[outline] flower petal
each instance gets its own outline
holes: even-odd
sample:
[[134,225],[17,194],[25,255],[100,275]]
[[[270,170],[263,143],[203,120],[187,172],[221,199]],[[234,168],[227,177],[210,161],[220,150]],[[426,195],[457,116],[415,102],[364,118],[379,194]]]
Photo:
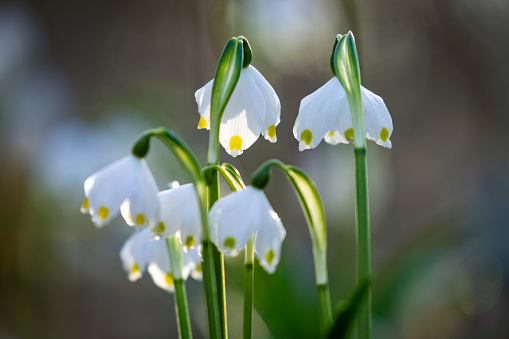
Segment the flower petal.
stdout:
[[129,281],[136,281],[141,277],[147,266],[149,258],[151,257],[155,242],[155,240],[151,239],[151,232],[147,229],[144,229],[137,231],[130,236],[123,245],[121,250],[120,255],[124,269],[128,274]]
[[141,167],[137,174],[136,180],[130,196],[121,206],[122,215],[127,224],[131,226],[144,226],[153,227],[159,222],[159,200],[157,196],[158,192],[158,187],[144,159],[140,159]]
[[272,87],[269,83],[256,68],[250,65],[247,69],[243,70],[246,72],[249,72],[261,93],[264,99],[266,106],[266,114],[262,129],[262,133],[265,138],[266,139],[272,142],[276,142],[277,140],[275,128],[280,122],[281,106],[280,101],[276,93]]
[[86,179],[84,186],[87,208],[82,207],[82,211],[89,212],[94,223],[97,227],[101,227],[110,222],[111,219],[118,215],[120,206],[126,198],[130,197],[132,191],[137,188],[136,177],[141,168],[141,163],[138,158],[131,156],[127,156],[95,173]]
[[[190,274],[194,279],[201,280],[202,276],[201,271],[201,245],[199,245],[189,249],[188,252],[184,252],[182,257],[183,261],[183,265],[182,274],[185,280]],[[199,267],[199,269],[196,268]]]
[[373,140],[378,144],[390,149],[392,145],[389,139],[392,133],[393,129],[392,119],[388,110],[382,98],[361,86],[361,93],[363,106],[366,134],[366,138]]
[[224,252],[228,255],[234,256],[237,255],[238,251],[244,247],[246,242],[256,230],[256,226],[258,218],[258,211],[253,208],[253,193],[254,188],[248,186],[248,188],[234,192],[216,201],[209,213],[211,239],[217,246],[219,250]]
[[220,142],[227,152],[234,157],[243,153],[244,150],[248,148],[257,140],[262,129],[266,113],[266,107],[263,96],[250,73],[242,70],[239,79],[222,116],[219,137]]
[[195,99],[198,105],[198,111],[200,115],[200,119],[198,125],[198,129],[206,128],[208,131],[210,128],[210,116],[211,98],[212,90],[214,79],[213,79],[195,92]]
[[195,189],[193,184],[187,184],[172,189],[163,191],[158,194],[160,202],[160,222],[154,230],[160,235],[166,237],[174,235],[178,230],[180,233],[181,243],[185,245],[185,250],[192,247],[196,244],[201,243],[201,234],[202,228],[198,200]]
[[255,253],[261,266],[270,274],[274,273],[280,260],[281,250],[282,243],[286,235],[286,231],[279,217],[272,208],[263,191],[260,191],[264,198],[259,200],[260,207],[257,208],[261,214],[262,218],[261,222],[258,224],[258,228],[255,240]]
[[155,263],[151,263],[148,267],[148,271],[152,278],[155,284],[159,287],[171,293],[175,292],[174,291],[174,281],[173,276],[170,270],[163,270],[159,265]]
[[299,110],[299,113],[293,129],[294,136],[299,142],[299,150],[311,149],[317,146],[329,131],[333,130],[334,122],[337,120],[341,103],[346,97],[346,93],[337,78],[332,78],[323,86],[311,94],[302,99]]

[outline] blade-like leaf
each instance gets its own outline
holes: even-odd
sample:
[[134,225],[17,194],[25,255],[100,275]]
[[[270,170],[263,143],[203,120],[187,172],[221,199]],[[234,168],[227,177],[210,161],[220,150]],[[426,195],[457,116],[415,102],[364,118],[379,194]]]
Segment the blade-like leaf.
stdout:
[[329,339],[344,339],[349,338],[352,332],[356,319],[357,312],[361,309],[361,305],[366,301],[365,298],[370,287],[371,283],[371,278],[369,277],[359,283],[357,288],[351,297],[346,301],[341,302],[339,305],[335,323],[328,336]]

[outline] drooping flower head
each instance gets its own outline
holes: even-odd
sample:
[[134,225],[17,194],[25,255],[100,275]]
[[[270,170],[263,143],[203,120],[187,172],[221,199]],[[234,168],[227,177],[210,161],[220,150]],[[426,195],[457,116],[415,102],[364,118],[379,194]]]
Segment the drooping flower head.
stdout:
[[168,237],[177,234],[186,252],[189,248],[193,248],[201,242],[202,229],[198,199],[193,183],[183,185],[159,192],[158,195],[160,206],[160,213],[158,225],[154,229],[155,233],[162,237]]
[[[316,147],[323,139],[329,144],[348,143],[353,140],[352,118],[348,99],[345,91],[338,79],[334,77],[323,86],[311,94],[302,99],[296,121],[293,130],[294,136],[299,142],[299,150],[311,149]],[[364,116],[366,138],[374,141],[378,144],[388,148],[392,147],[390,139],[393,130],[392,119],[382,98],[361,86],[361,93]]]
[[268,273],[273,273],[279,263],[282,243],[286,235],[286,231],[280,219],[271,206],[262,190],[249,186],[247,188],[232,193],[220,199],[211,207],[210,214],[211,240],[217,245],[218,249],[229,255],[235,256],[245,245],[251,236],[255,236],[254,248],[255,254],[261,265]]
[[[174,281],[167,249],[166,238],[154,238],[149,229],[145,229],[137,231],[128,238],[120,251],[120,255],[124,269],[127,272],[129,280],[135,281],[141,278],[146,269],[148,271],[157,286],[170,292],[174,291]],[[182,254],[182,261],[183,259],[182,277],[185,281],[190,274],[194,279],[201,279],[201,258],[199,253],[200,247],[198,246]]]
[[[293,129],[294,136],[299,142],[299,151],[316,147],[322,139],[331,144],[354,142],[354,133],[364,134],[366,138],[374,141],[378,144],[388,148],[392,147],[390,139],[393,130],[392,119],[382,98],[360,85],[360,73],[353,34],[350,32],[344,36],[337,35],[333,46],[330,63],[332,72],[335,77],[330,80],[323,86],[303,99],[300,104],[299,113]],[[359,135],[356,139],[355,146],[365,148],[364,138]],[[352,121],[352,113],[355,113],[354,128]],[[351,104],[354,108],[354,112],[351,112]]]
[[[248,64],[242,68],[238,81],[225,108],[220,124],[219,141],[226,151],[234,157],[241,154],[255,142],[261,133],[269,142],[276,142],[276,127],[280,122],[281,105],[277,95],[272,87],[256,68]],[[195,92],[200,118],[198,125],[199,129],[205,128],[210,130],[211,99],[214,79]]]
[[101,227],[108,223],[121,211],[124,218],[130,226],[146,226],[153,227],[157,223],[159,216],[159,204],[157,196],[158,189],[154,179],[144,159],[130,155],[100,170],[87,178],[84,184],[85,198],[81,208],[82,213],[89,213],[93,222],[97,227]]

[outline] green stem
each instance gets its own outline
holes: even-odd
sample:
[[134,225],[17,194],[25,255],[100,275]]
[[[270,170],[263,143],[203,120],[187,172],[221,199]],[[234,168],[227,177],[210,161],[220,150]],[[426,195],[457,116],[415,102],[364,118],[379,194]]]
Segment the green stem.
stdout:
[[320,322],[322,334],[325,338],[327,336],[332,327],[333,322],[331,305],[330,298],[329,287],[328,283],[320,285],[321,284],[317,285],[318,296],[319,302],[319,308]]
[[150,138],[155,137],[161,140],[175,155],[189,174],[194,185],[197,194],[200,207],[200,213],[202,224],[202,240],[203,246],[202,253],[203,263],[202,267],[209,329],[209,337],[213,339],[222,338],[221,331],[221,326],[219,314],[218,298],[213,250],[209,237],[208,208],[206,182],[199,163],[196,157],[186,144],[172,131],[163,127],[155,129],[151,129],[143,133],[136,141],[133,146],[132,150],[132,154],[140,158],[145,157],[149,150]]
[[187,297],[185,290],[185,283],[182,274],[182,247],[175,235],[166,239],[167,248],[170,260],[175,290],[175,306],[177,315],[177,319],[179,331],[179,338],[184,339],[192,339],[191,325],[189,317]]
[[[370,237],[369,207],[368,200],[367,172],[366,163],[366,148],[360,149],[354,148],[355,158],[356,184],[356,212],[358,257],[357,278],[358,283],[371,276],[371,260]],[[367,302],[364,303],[358,316],[357,331],[359,339],[367,339],[371,338],[371,289],[368,287],[367,296]]]
[[244,302],[243,325],[243,339],[250,339],[252,336],[252,317],[253,311],[254,289],[254,235],[248,241],[246,245],[245,255],[244,278]]
[[[214,265],[217,290],[217,301],[219,309],[219,317],[222,335],[222,339],[228,338],[227,327],[226,294],[225,289],[225,282],[224,259],[223,253],[219,251],[215,245],[211,244],[212,251],[215,265]],[[208,182],[209,183],[208,190],[208,205],[209,211],[212,206],[219,198],[219,175],[218,170],[212,169],[209,174],[210,176]],[[218,165],[217,163],[212,165]]]
[[207,304],[207,310],[209,325],[209,334],[211,339],[217,339],[222,338],[220,315],[218,301],[218,294],[216,282],[216,277],[214,261],[214,254],[213,250],[214,246],[209,240],[203,240],[202,245],[202,250],[203,266],[202,268],[205,291],[205,295]]

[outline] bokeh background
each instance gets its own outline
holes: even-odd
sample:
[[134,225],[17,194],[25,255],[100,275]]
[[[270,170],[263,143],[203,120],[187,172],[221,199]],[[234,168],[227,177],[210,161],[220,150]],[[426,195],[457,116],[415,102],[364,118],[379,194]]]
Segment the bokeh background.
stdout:
[[[177,131],[205,164],[208,132],[195,129],[199,120],[193,93],[213,77],[222,48],[230,36],[245,35],[254,51],[253,63],[273,86],[282,102],[282,119],[275,145],[261,139],[235,160],[221,150],[221,159],[237,166],[247,180],[258,165],[272,157],[305,169],[314,179],[322,195],[328,219],[331,296],[334,304],[348,297],[355,286],[354,171],[351,145],[322,145],[300,154],[292,129],[301,99],[330,79],[329,58],[335,34],[354,31],[360,56],[363,85],[384,98],[394,120],[393,150],[384,149],[369,141],[368,149],[374,278],[374,338],[509,338],[509,156],[508,152],[509,92],[509,2],[502,0],[338,0],[236,0],[142,1],[37,0],[0,3],[0,338],[171,338],[177,335],[172,295],[156,287],[148,276],[135,283],[129,282],[119,260],[119,248],[132,231],[120,219],[98,231],[79,209],[83,196],[83,181],[93,172],[127,154],[135,138],[145,129],[163,125]],[[309,234],[296,198],[282,175],[276,171],[266,193],[288,230],[278,271],[271,277],[258,267],[255,273],[255,338],[315,338],[318,331],[318,311]],[[242,256],[226,259],[230,337],[241,336],[242,284]],[[161,190],[172,180],[189,180],[173,156],[155,141],[148,160]],[[194,337],[205,337],[204,299],[201,282],[187,281]]]

